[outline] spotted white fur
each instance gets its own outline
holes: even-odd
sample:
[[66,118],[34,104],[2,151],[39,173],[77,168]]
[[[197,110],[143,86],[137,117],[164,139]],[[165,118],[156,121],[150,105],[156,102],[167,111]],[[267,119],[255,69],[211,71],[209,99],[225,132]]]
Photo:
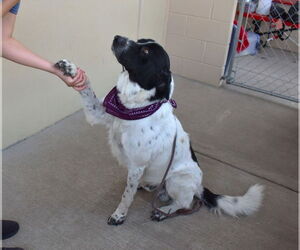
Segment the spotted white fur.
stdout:
[[[197,163],[193,161],[190,149],[190,141],[189,136],[183,129],[180,122],[173,113],[173,108],[169,102],[163,104],[159,110],[152,115],[143,119],[131,121],[119,119],[106,113],[102,105],[102,101],[98,100],[91,87],[89,82],[87,82],[88,87],[80,92],[85,114],[88,122],[92,125],[97,124],[103,124],[107,126],[109,133],[109,141],[113,155],[115,156],[120,164],[128,168],[128,173],[127,184],[120,203],[116,210],[108,219],[108,223],[116,225],[123,223],[138,187],[159,186],[170,159],[173,140],[176,132],[177,136],[175,155],[171,168],[166,179],[166,191],[173,201],[170,205],[159,208],[167,213],[171,213],[183,208],[190,208],[194,197],[202,198],[203,191],[202,182],[202,172]],[[262,188],[259,186],[252,186],[244,196],[239,197],[221,196],[218,200],[216,210],[221,211],[232,216],[236,216],[240,214],[251,214],[259,208],[262,197]],[[149,98],[155,94],[155,90],[144,90],[137,84],[130,81],[127,70],[120,74],[117,84],[117,88],[119,92],[119,97],[125,107],[130,108],[142,107],[149,104]],[[76,65],[64,60],[64,68],[69,68],[76,69]],[[163,215],[154,213],[153,216],[158,220],[164,219]],[[174,88],[174,83],[172,79],[171,88],[171,96]]]

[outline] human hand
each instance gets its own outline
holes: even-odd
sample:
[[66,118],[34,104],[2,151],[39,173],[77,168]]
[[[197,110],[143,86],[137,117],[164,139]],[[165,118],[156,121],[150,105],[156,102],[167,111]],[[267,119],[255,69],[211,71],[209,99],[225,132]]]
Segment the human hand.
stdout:
[[85,88],[86,86],[85,84],[87,80],[87,77],[85,73],[86,72],[79,68],[77,68],[77,72],[74,78],[73,78],[70,76],[64,74],[61,70],[57,69],[56,69],[54,73],[63,81],[64,81],[67,86],[72,87],[78,91],[79,91]]
[[72,79],[78,79],[76,80],[75,80],[75,84],[72,86],[75,90],[80,91],[86,88],[87,86],[87,77],[85,73],[86,72],[79,68],[77,68],[77,73],[75,77]]

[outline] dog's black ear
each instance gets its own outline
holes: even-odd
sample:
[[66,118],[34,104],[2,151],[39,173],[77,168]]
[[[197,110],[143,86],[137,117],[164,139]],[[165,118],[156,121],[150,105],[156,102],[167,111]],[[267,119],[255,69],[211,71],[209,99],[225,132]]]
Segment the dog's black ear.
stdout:
[[156,82],[155,86],[156,90],[155,94],[156,95],[151,98],[153,100],[158,100],[167,99],[167,101],[170,97],[171,85],[172,76],[171,78],[171,72],[169,71],[163,71],[153,79],[152,80]]
[[155,42],[153,39],[149,39],[141,38],[143,39],[138,39],[137,41],[138,43],[142,43]]

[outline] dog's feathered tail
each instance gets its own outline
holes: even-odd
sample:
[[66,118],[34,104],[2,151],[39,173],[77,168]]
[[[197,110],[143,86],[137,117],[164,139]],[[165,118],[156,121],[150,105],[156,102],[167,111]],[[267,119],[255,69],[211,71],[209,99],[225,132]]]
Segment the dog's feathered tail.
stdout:
[[218,213],[223,213],[231,216],[236,217],[243,215],[250,215],[257,211],[261,204],[263,198],[263,194],[264,186],[257,184],[250,187],[246,193],[242,196],[233,196],[221,195],[215,194],[206,188],[204,188],[201,197],[199,197],[208,208]]

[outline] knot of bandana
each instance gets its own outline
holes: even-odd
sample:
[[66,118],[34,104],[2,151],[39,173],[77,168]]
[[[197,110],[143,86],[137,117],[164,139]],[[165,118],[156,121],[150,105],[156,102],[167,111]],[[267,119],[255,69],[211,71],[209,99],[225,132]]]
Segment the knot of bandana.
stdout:
[[114,87],[107,95],[104,100],[103,102],[103,106],[105,107],[107,113],[108,113],[121,119],[126,120],[135,120],[142,119],[151,115],[157,111],[161,106],[163,103],[170,102],[170,103],[175,109],[177,106],[176,101],[172,99],[168,100],[164,100],[139,108],[135,108],[129,109],[124,106],[121,102],[118,96],[118,91],[116,87]]

